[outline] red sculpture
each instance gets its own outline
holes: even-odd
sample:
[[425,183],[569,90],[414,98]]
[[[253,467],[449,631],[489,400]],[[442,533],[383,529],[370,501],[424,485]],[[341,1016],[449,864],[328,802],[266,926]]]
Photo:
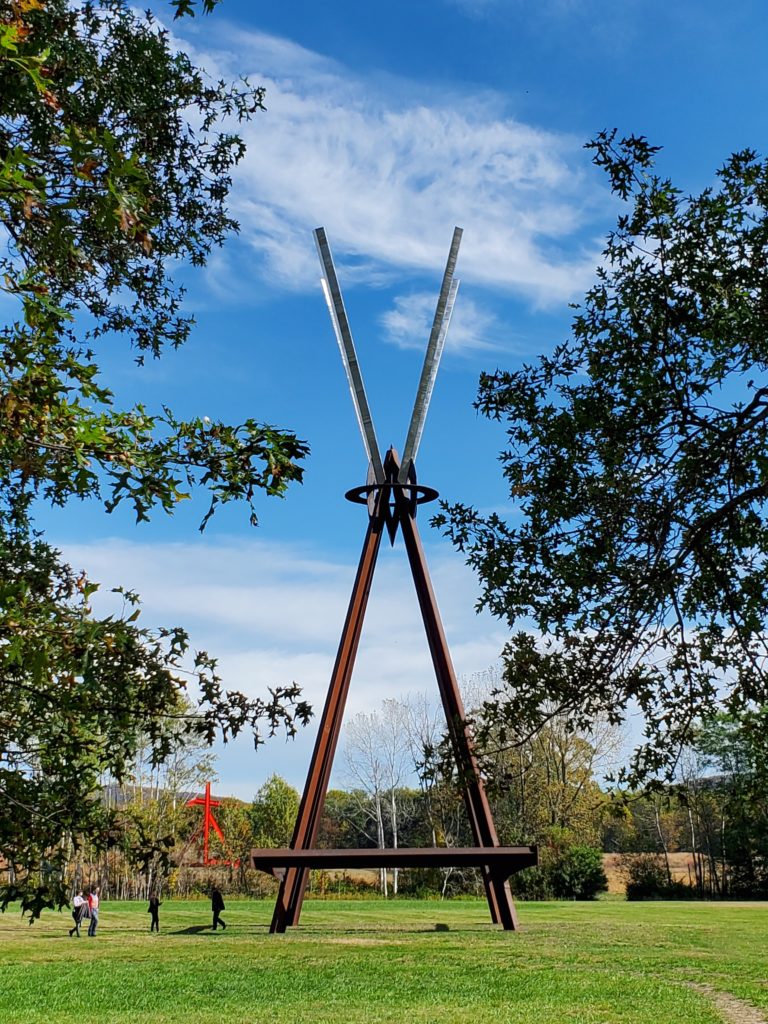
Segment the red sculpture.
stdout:
[[202,833],[203,837],[203,866],[220,865],[239,867],[239,861],[223,860],[209,857],[209,834],[212,829],[217,835],[226,849],[226,842],[224,834],[213,813],[211,808],[220,806],[220,801],[211,799],[211,782],[206,782],[204,798],[197,796],[187,801],[187,806],[199,805],[204,807],[204,813],[202,825],[190,836],[190,842]]

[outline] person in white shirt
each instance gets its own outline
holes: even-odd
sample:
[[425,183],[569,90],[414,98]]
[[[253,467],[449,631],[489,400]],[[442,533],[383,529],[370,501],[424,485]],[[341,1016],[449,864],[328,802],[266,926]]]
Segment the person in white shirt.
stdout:
[[78,890],[73,900],[72,916],[74,921],[74,927],[69,932],[70,938],[74,933],[80,938],[80,925],[86,903],[82,890]]

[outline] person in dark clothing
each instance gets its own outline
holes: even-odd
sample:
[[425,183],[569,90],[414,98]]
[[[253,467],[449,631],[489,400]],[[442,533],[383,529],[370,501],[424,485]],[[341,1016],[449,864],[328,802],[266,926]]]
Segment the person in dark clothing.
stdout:
[[159,933],[159,907],[161,904],[158,895],[152,895],[149,899],[149,904],[148,911],[151,915],[151,932],[156,931]]
[[213,887],[211,894],[211,901],[213,916],[212,930],[216,930],[218,924],[221,924],[222,929],[226,929],[226,924],[220,917],[220,913],[225,910],[225,906],[222,895],[217,887]]
[[72,915],[74,922],[74,927],[69,932],[70,938],[75,933],[80,938],[80,925],[87,902],[83,896],[83,891],[79,889],[77,893],[74,897]]

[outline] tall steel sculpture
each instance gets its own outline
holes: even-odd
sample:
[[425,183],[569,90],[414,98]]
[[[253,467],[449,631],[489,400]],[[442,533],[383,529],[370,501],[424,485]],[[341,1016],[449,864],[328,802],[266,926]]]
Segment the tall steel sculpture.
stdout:
[[[368,482],[345,493],[348,500],[368,506],[369,522],[291,845],[289,849],[255,850],[251,854],[253,866],[281,880],[270,931],[281,932],[298,922],[311,867],[389,867],[474,865],[481,870],[492,921],[511,931],[517,928],[516,914],[507,879],[511,873],[538,862],[535,847],[500,847],[474,750],[416,523],[417,505],[436,499],[437,491],[417,484],[415,462],[459,284],[454,275],[462,231],[455,227],[402,458],[391,448],[382,461],[355,348],[325,230],[319,227],[314,233],[323,273],[322,285],[349,384],[352,399],[369,462]],[[463,782],[463,795],[475,846],[461,849],[320,850],[315,846],[380,544],[385,529],[393,545],[399,529],[402,533],[454,752]]]

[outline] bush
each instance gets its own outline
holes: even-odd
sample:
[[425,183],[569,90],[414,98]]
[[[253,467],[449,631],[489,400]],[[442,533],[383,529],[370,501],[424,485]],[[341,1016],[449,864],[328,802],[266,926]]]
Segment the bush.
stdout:
[[550,884],[555,898],[562,899],[594,900],[600,892],[608,890],[608,881],[602,864],[602,854],[600,850],[589,846],[577,845],[557,851],[557,856],[549,868]]
[[768,899],[768,859],[763,859],[744,864],[738,864],[732,867],[728,887],[728,897],[738,899],[753,899],[764,900]]
[[554,899],[548,871],[540,866],[525,869],[510,878],[510,886],[514,897],[525,901],[542,901]]
[[541,848],[539,866],[523,870],[510,880],[513,894],[523,900],[573,899],[582,900],[594,900],[599,892],[607,890],[608,883],[602,864],[602,854],[600,850],[588,846],[559,843]]
[[642,853],[624,856],[621,871],[625,879],[626,891],[626,900],[631,901],[654,899],[666,899],[675,900],[695,898],[697,894],[693,888],[681,881],[670,880],[661,857],[655,854]]
[[400,870],[398,878],[398,895],[403,897],[432,899],[441,897],[444,883],[444,873],[438,868],[408,868]]

